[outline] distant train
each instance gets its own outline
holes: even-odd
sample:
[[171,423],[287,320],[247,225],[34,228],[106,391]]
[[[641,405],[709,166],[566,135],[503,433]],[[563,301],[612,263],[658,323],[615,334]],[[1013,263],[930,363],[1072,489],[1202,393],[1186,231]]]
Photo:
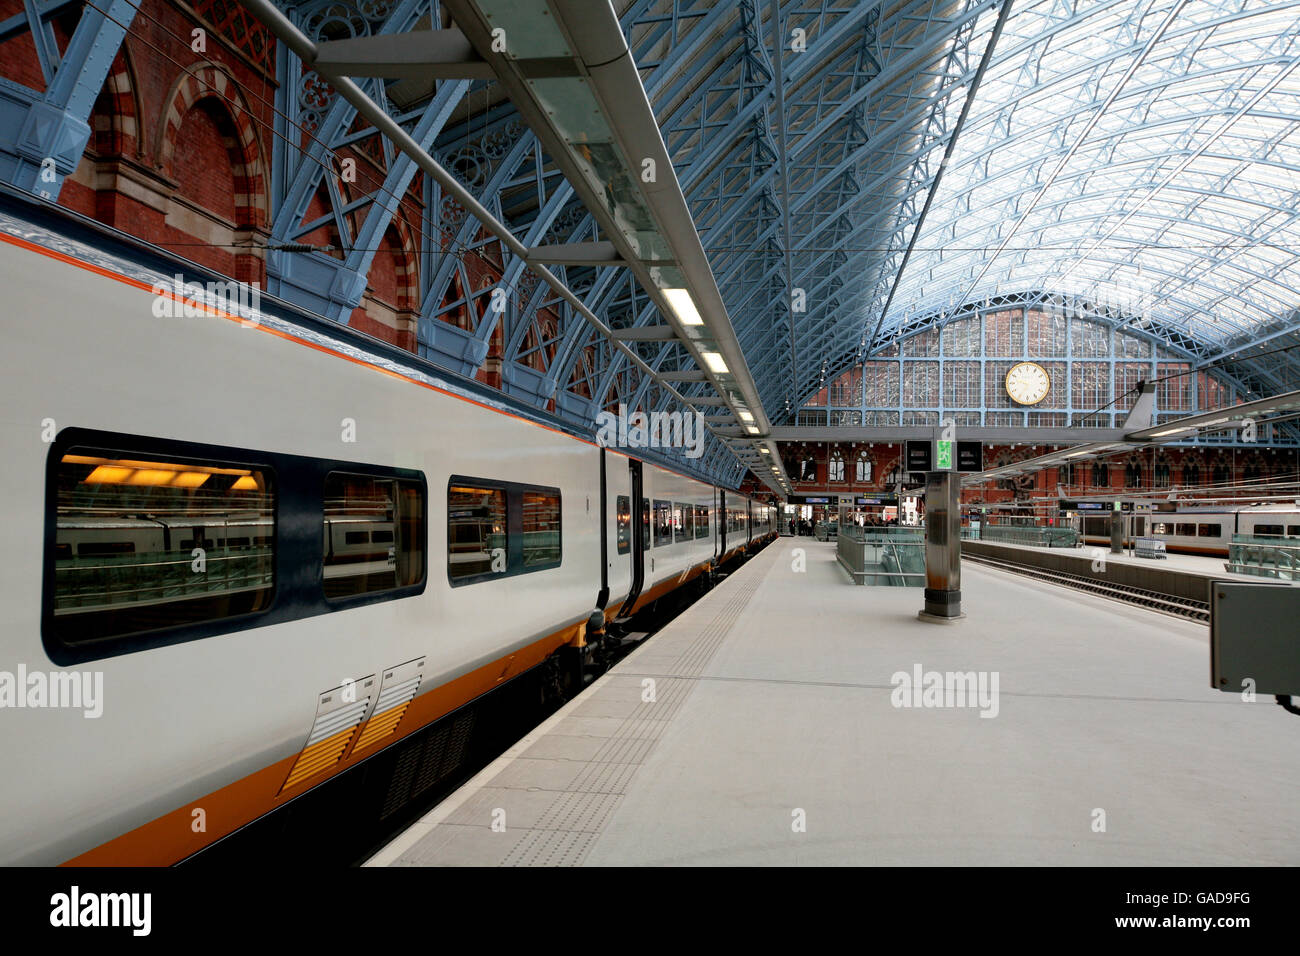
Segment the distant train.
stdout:
[[[451,380],[428,363],[352,331],[275,304],[256,326],[231,317],[160,318],[153,308],[152,277],[170,272],[162,255],[131,251],[95,227],[76,222],[57,252],[1,231],[0,275],[10,320],[0,370],[6,388],[0,494],[6,504],[0,597],[6,618],[0,649],[0,746],[5,756],[0,863],[171,864],[191,856],[355,767],[377,786],[379,817],[419,798],[460,766],[474,701],[526,675],[571,694],[601,658],[608,622],[627,618],[776,537],[776,508],[554,428],[485,388]],[[97,716],[84,697],[102,685]]]
[[[1134,537],[1153,537],[1165,541],[1166,551],[1226,557],[1233,534],[1283,539],[1288,538],[1300,539],[1300,509],[1293,505],[1261,503],[1236,505],[1208,504],[1204,505],[1182,504],[1175,510],[1131,514],[1131,530],[1124,540],[1127,547]],[[1110,540],[1110,518],[1108,514],[1079,515],[1073,519],[1085,542],[1092,544],[1108,544]]]

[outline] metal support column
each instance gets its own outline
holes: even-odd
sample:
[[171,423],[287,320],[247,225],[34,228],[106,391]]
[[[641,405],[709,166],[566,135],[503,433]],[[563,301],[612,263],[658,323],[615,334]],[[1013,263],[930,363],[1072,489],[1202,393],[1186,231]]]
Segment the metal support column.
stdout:
[[1125,512],[1117,509],[1111,511],[1110,524],[1110,552],[1114,554],[1122,553],[1125,534],[1126,520]]
[[918,616],[923,620],[936,623],[951,623],[965,616],[961,609],[960,572],[960,475],[954,471],[927,472],[925,493],[926,557],[926,586],[924,592],[924,607]]

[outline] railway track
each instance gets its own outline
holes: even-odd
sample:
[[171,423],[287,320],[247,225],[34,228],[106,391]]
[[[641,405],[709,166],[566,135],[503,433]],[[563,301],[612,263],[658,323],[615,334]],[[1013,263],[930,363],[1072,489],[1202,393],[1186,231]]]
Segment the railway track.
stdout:
[[1084,591],[1115,600],[1208,625],[1210,618],[1209,606],[1207,602],[1160,593],[1080,575],[1041,568],[989,557],[963,554],[962,559],[1030,577],[1049,583]]

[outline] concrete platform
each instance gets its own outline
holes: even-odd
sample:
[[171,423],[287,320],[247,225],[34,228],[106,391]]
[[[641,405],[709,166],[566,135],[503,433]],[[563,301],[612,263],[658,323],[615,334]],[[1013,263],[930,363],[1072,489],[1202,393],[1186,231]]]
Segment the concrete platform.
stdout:
[[[372,859],[369,865],[642,865],[1011,864],[1300,864],[1300,721],[1265,698],[1253,703],[1210,690],[1206,627],[974,565],[964,567],[965,622],[939,629],[917,621],[917,590],[853,587],[836,564],[834,545],[788,537],[774,543]],[[996,716],[982,717],[980,707],[895,707],[893,676],[921,671],[983,672],[997,676]]]

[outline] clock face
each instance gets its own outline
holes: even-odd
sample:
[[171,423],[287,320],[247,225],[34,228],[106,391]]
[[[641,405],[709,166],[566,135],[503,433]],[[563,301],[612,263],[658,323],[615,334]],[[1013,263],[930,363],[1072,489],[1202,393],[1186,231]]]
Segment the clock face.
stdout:
[[1044,368],[1034,362],[1023,362],[1015,365],[1008,371],[1005,380],[1005,387],[1010,397],[1016,402],[1022,405],[1034,405],[1040,402],[1048,395],[1051,385],[1050,376]]

